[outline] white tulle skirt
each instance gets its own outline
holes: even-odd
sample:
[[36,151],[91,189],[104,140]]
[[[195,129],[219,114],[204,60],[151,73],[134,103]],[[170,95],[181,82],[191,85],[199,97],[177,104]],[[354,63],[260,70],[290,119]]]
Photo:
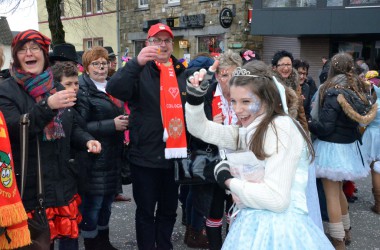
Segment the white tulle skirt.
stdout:
[[336,181],[349,180],[353,180],[366,177],[369,173],[370,169],[368,163],[364,160],[363,155],[359,147],[359,143],[357,142],[346,144],[328,142],[316,139],[313,144],[316,154],[315,159],[313,163],[316,169],[316,176],[320,178],[326,178],[330,180]]

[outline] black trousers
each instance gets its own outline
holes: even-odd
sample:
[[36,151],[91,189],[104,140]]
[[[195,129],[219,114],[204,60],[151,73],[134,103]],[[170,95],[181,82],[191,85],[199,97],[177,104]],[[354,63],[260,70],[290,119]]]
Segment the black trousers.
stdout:
[[166,250],[173,249],[173,246],[171,242],[171,237],[176,219],[176,212],[178,204],[178,186],[174,180],[174,172],[173,168],[169,169],[158,169],[138,166],[131,164],[133,196],[137,206],[135,218],[136,224],[136,230],[137,242],[139,250],[150,250],[154,249],[161,250]]

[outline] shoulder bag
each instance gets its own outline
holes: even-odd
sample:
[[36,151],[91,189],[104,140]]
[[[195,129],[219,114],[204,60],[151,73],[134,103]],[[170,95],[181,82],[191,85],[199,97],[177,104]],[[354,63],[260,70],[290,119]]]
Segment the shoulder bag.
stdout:
[[[221,159],[219,155],[219,151],[214,149],[209,144],[205,150],[201,149],[193,150],[188,149],[188,157],[184,159],[178,159],[174,161],[175,181],[177,184],[190,185],[196,185],[203,184],[216,183],[214,176],[214,170],[215,166],[219,163]],[[188,147],[190,147],[191,135],[189,137]]]
[[[44,204],[43,182],[41,161],[39,140],[37,137],[37,197],[38,204],[32,213],[32,218],[28,218],[28,227],[31,234],[32,244],[19,249],[26,250],[50,250],[50,231],[45,209]],[[29,114],[23,114],[20,118],[20,130],[21,162],[21,198],[24,194],[24,191],[26,179],[27,170],[28,154],[28,127],[30,122],[29,118]]]

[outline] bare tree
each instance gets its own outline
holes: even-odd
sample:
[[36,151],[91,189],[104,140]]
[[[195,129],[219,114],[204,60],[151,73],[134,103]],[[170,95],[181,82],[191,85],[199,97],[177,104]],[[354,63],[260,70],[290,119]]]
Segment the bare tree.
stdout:
[[49,28],[51,32],[52,40],[52,44],[54,45],[58,44],[65,43],[65,33],[61,19],[61,12],[60,5],[62,1],[63,0],[45,0],[47,9],[48,17]]
[[[48,20],[49,28],[51,32],[52,43],[53,45],[58,44],[65,43],[65,33],[61,19],[61,12],[60,5],[63,0],[45,0],[47,9],[48,16]],[[5,14],[13,13],[19,9],[21,5],[26,0],[0,0],[0,4],[5,5],[7,9],[0,11]],[[36,1],[37,0],[32,0],[31,5]]]

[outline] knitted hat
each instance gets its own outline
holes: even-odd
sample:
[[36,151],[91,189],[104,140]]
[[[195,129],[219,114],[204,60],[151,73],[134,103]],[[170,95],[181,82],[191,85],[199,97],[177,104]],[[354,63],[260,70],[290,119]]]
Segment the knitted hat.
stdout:
[[23,31],[19,33],[13,38],[12,45],[11,44],[12,49],[20,42],[33,40],[34,42],[38,43],[45,52],[47,54],[49,50],[49,46],[51,43],[51,39],[47,37],[41,33],[35,30],[31,29],[28,30],[24,31]]

